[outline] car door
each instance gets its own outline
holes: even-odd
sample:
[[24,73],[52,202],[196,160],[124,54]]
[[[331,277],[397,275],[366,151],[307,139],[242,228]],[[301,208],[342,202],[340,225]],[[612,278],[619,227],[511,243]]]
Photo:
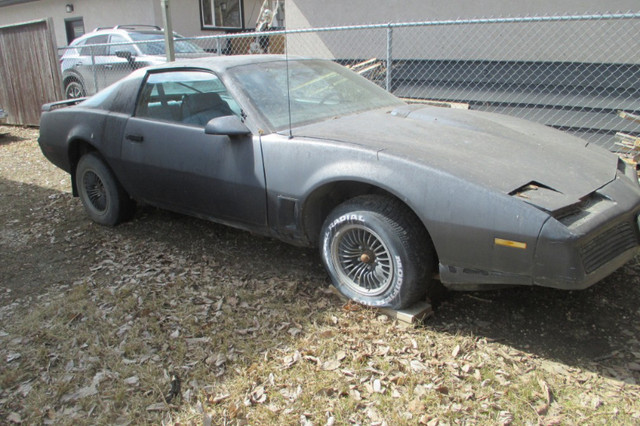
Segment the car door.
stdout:
[[103,64],[106,53],[106,44],[108,41],[108,34],[103,34],[87,38],[83,46],[80,50],[79,55],[74,64],[75,71],[82,77],[85,90],[88,95],[96,93],[99,90],[106,87]]
[[[109,85],[117,81],[131,73],[136,68],[135,63],[138,53],[135,47],[131,42],[121,35],[117,34],[111,34],[106,56],[103,64],[105,76],[105,84]],[[131,43],[129,44],[117,44],[119,43]],[[126,55],[130,55],[127,59]]]
[[[152,73],[148,76],[141,90],[135,114],[127,122],[122,143],[121,157],[123,169],[123,182],[134,197],[162,207],[225,222],[261,227],[266,227],[266,199],[263,166],[258,137],[247,136],[233,137],[204,134],[204,126],[209,119],[222,115],[240,114],[240,108],[230,96],[218,78],[210,72],[182,70]],[[213,98],[223,102],[217,105],[210,104]]]

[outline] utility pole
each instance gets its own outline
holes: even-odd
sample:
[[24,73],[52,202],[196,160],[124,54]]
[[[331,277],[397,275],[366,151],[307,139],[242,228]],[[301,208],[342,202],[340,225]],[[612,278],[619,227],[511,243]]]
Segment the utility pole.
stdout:
[[165,38],[166,52],[167,61],[170,62],[175,60],[175,54],[173,33],[171,20],[170,5],[170,0],[161,0],[161,5],[163,17]]

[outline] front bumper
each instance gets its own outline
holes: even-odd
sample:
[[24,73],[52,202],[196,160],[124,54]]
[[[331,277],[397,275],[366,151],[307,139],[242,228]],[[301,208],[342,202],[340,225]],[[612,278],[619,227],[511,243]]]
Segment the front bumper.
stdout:
[[534,285],[571,290],[584,289],[601,280],[622,266],[638,254],[640,247],[640,230],[638,224],[638,216],[640,212],[640,187],[630,179],[621,174],[616,179],[596,192],[572,215],[559,219],[550,219],[544,225],[539,236],[534,258],[533,281]]

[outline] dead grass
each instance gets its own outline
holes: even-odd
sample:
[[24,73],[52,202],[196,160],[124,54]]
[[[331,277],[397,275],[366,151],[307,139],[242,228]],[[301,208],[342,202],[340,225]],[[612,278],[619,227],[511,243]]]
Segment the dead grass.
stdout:
[[[468,297],[459,294],[446,301],[424,325],[409,328],[375,311],[344,303],[331,293],[315,251],[292,248],[268,239],[147,208],[141,209],[135,221],[113,229],[93,225],[84,216],[77,200],[70,196],[65,175],[41,159],[33,130],[2,127],[20,140],[0,144],[1,218],[4,222],[0,243],[3,264],[0,268],[0,417],[9,423],[44,424],[424,424],[637,424],[640,420],[640,367],[638,265],[629,265],[602,288],[566,296],[542,290],[504,292]],[[555,333],[574,333],[579,339],[604,338],[609,344],[604,355],[579,357],[567,356],[562,345],[579,347],[568,338],[558,343],[544,336]],[[589,324],[575,321],[593,311],[608,317],[621,332],[607,335],[608,325],[593,318]],[[565,320],[537,326],[558,310]]]

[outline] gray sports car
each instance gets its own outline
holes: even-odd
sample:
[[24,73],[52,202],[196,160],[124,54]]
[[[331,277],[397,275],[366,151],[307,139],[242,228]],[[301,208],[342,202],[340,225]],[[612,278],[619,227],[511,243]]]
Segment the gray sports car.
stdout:
[[450,289],[472,289],[498,285],[533,285],[580,290],[607,276],[637,254],[639,242],[640,189],[635,169],[608,152],[570,135],[512,117],[472,111],[408,105],[363,78],[330,61],[263,55],[209,58],[165,64],[137,71],[87,100],[73,100],[43,105],[39,141],[43,153],[51,162],[70,173],[74,196],[79,196],[89,216],[99,224],[114,225],[129,218],[137,201],[272,236],[296,245],[317,246],[334,285],[347,296],[366,305],[403,308],[421,298],[436,275]]

